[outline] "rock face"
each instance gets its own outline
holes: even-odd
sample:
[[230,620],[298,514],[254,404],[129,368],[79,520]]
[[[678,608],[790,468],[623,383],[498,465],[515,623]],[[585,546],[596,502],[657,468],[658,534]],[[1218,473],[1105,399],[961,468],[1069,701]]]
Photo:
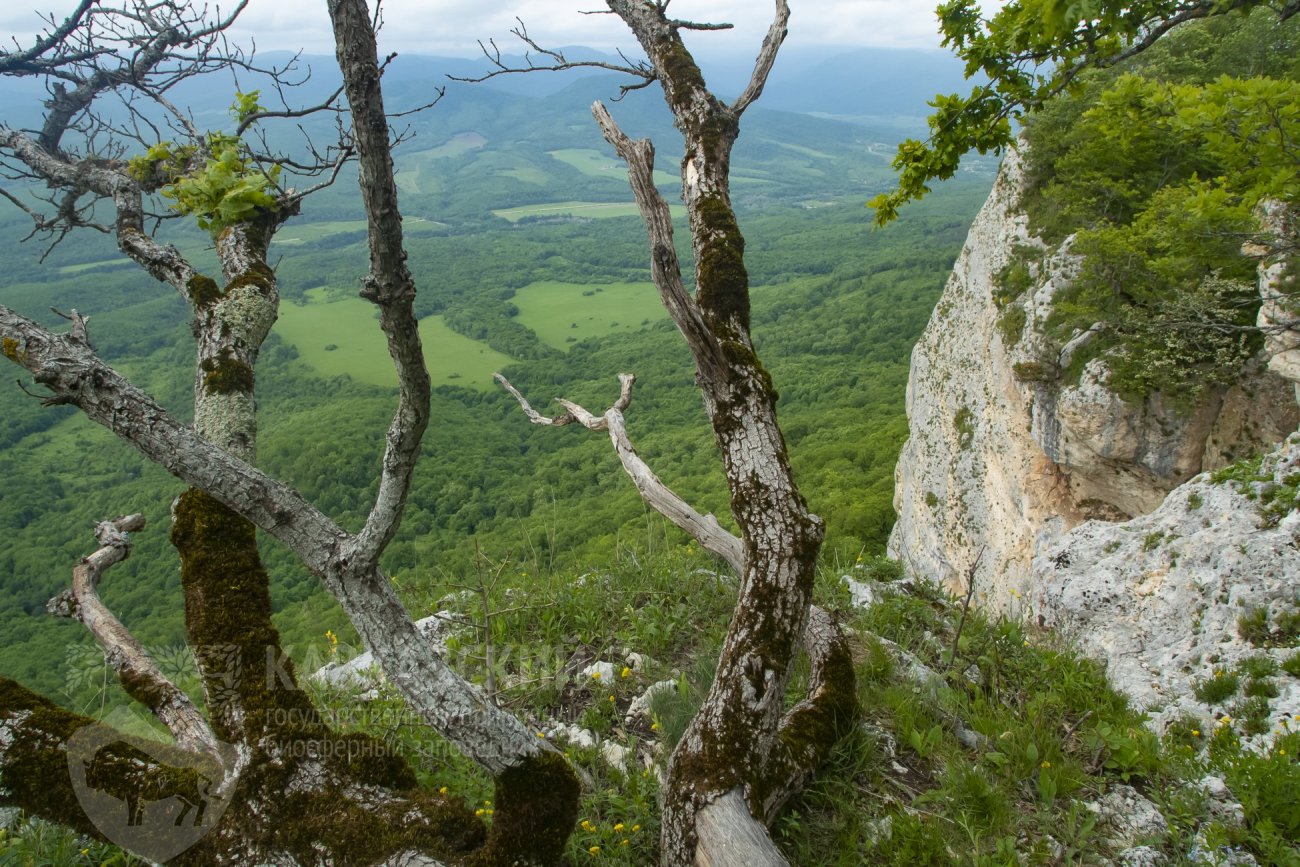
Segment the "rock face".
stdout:
[[[1022,174],[1019,154],[1010,153],[989,198],[976,220],[939,304],[914,352],[906,400],[911,434],[896,469],[895,505],[898,515],[889,550],[912,570],[962,592],[973,579],[979,601],[1010,613],[1024,613],[1039,589],[1032,567],[1036,555],[1087,520],[1123,521],[1154,511],[1176,487],[1205,470],[1214,469],[1279,442],[1300,423],[1293,384],[1259,360],[1248,368],[1235,388],[1213,394],[1190,412],[1179,412],[1156,396],[1139,406],[1125,402],[1105,388],[1105,362],[1091,361],[1077,384],[1062,385],[1054,376],[1092,336],[1083,332],[1058,349],[1040,331],[1054,295],[1072,279],[1078,264],[1067,242],[1051,252],[1031,236],[1016,203]],[[1032,248],[1042,261],[1030,269],[1028,289],[1009,302],[998,282],[1017,249]]]
[[[1300,434],[1294,434],[1258,466],[1236,472],[1242,481],[1216,480],[1206,473],[1179,487],[1154,512],[1123,523],[1089,521],[1039,550],[1032,571],[1040,588],[1032,603],[1036,622],[1066,635],[1086,654],[1107,661],[1110,680],[1141,707],[1152,710],[1156,728],[1183,715],[1202,720],[1218,716],[1241,717],[1245,676],[1237,691],[1209,703],[1198,699],[1193,688],[1201,682],[1233,675],[1244,658],[1267,656],[1279,665],[1295,651],[1284,648],[1300,627],[1300,514],[1293,507],[1300,480]],[[1268,729],[1300,713],[1300,679],[1279,677],[1279,694],[1268,702]]]

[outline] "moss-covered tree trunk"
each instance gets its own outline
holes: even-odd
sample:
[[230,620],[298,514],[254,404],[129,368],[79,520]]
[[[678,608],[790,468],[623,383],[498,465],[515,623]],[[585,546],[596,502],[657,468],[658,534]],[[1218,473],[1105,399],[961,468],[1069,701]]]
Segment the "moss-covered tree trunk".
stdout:
[[[673,247],[671,218],[653,183],[653,145],[628,140],[600,103],[593,109],[606,137],[624,158],[650,236],[653,274],[659,292],[695,357],[699,385],[724,466],[743,551],[739,596],[710,691],[673,754],[665,787],[662,843],[664,864],[679,865],[714,861],[722,855],[715,845],[747,834],[736,823],[735,804],[745,804],[757,825],[740,857],[752,864],[782,862],[761,829],[791,792],[791,782],[820,761],[856,708],[852,668],[832,623],[823,632],[824,648],[832,648],[817,691],[801,709],[798,720],[784,712],[786,689],[800,642],[806,638],[815,568],[824,531],[822,521],[810,512],[794,480],[776,413],[777,393],[754,348],[750,328],[749,280],[744,261],[744,241],[732,206],[729,187],[730,157],[744,110],[760,95],[785,34],[789,11],[784,0],[777,0],[775,18],[758,57],[750,84],[735,102],[725,105],[708,90],[700,70],[680,37],[693,24],[668,18],[666,5],[626,0],[607,0],[609,8],[627,23],[648,55],[686,148],[680,171],[695,259],[695,295],[686,294]],[[710,839],[700,835],[700,816],[710,809],[727,819],[709,824],[718,831]]]
[[[361,534],[346,534],[290,489],[256,471],[256,359],[277,315],[279,291],[266,255],[275,230],[298,207],[291,191],[241,221],[221,227],[214,237],[222,271],[220,282],[197,271],[175,248],[157,243],[145,230],[143,196],[167,180],[116,159],[77,160],[59,149],[70,119],[116,85],[147,80],[152,68],[190,35],[153,19],[124,26],[161,27],[160,45],[142,48],[127,69],[92,77],[55,106],[39,140],[0,126],[0,147],[55,187],[112,200],[119,247],[151,275],[175,287],[191,309],[196,350],[194,425],[181,426],[95,356],[81,319],[69,336],[55,335],[0,306],[5,356],[30,370],[54,393],[53,402],[74,404],[193,486],[174,503],[172,540],[181,556],[187,635],[198,665],[209,717],[190,720],[212,761],[202,786],[189,765],[158,758],[157,749],[104,729],[121,754],[95,761],[96,782],[126,798],[131,812],[150,793],[180,792],[207,808],[210,793],[224,809],[215,828],[170,860],[178,864],[246,863],[368,865],[414,857],[477,865],[556,864],[577,817],[578,782],[570,766],[432,654],[377,564],[398,526],[429,413],[429,382],[412,305],[415,285],[407,272],[371,16],[363,0],[336,0],[330,4],[353,121],[352,139],[370,231],[371,269],[361,294],[376,304],[400,381],[398,408],[388,434],[378,497]],[[421,790],[408,764],[384,742],[330,730],[301,689],[272,622],[268,577],[257,551],[256,526],[278,535],[325,581],[411,707],[495,776],[497,807],[491,832],[461,801]],[[0,682],[0,801],[98,836],[105,830],[83,814],[69,772],[69,734],[98,726],[9,682]],[[164,702],[186,704],[120,623],[96,633],[109,656],[132,655],[137,664],[116,666],[127,688],[157,713]],[[121,531],[96,554],[111,566],[130,546]],[[200,136],[188,170],[202,170],[204,140]],[[62,607],[76,616],[76,595]],[[94,614],[110,617],[95,596]],[[69,27],[94,27],[89,16]]]

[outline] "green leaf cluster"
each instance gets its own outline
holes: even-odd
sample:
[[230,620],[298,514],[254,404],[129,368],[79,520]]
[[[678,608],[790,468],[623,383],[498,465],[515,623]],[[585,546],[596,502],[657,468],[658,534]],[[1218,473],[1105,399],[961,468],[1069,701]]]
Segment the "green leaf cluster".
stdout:
[[1257,9],[1260,21],[1278,22],[1266,0],[1147,0],[1135,3],[1116,0],[1011,0],[990,18],[983,17],[978,0],[948,0],[936,9],[945,45],[966,62],[966,76],[984,81],[964,97],[958,94],[935,96],[928,141],[905,140],[892,163],[900,178],[896,188],[871,200],[879,226],[894,220],[900,207],[929,193],[928,181],[952,177],[965,153],[999,151],[1014,142],[1014,122],[1041,109],[1049,99],[1076,86],[1081,73],[1091,68],[1105,68],[1175,36],[1179,28],[1167,29],[1177,20],[1222,18],[1232,12],[1231,25],[1241,27],[1247,13]]
[[[1195,404],[1206,391],[1234,381],[1244,361],[1258,351],[1260,339],[1252,330],[1259,304],[1254,261],[1241,254],[1242,245],[1259,231],[1253,209],[1266,198],[1294,202],[1300,197],[1300,90],[1291,53],[1299,28],[1289,24],[1280,28],[1259,12],[1245,23],[1258,39],[1249,48],[1237,40],[1221,40],[1225,22],[1203,22],[1180,29],[1177,38],[1157,46],[1130,68],[1087,76],[1076,95],[1055,100],[1027,125],[1026,187],[1021,197],[1033,231],[1052,244],[1073,236],[1072,251],[1082,256],[1082,266],[1071,287],[1056,297],[1047,330],[1062,342],[1090,327],[1098,338],[1074,358],[1066,377],[1076,376],[1091,358],[1105,357],[1113,391],[1136,401],[1156,390],[1184,405]],[[1264,74],[1239,79],[1219,72],[1235,65]]]
[[208,138],[209,155],[202,169],[183,176],[162,189],[162,195],[173,202],[172,207],[179,213],[195,216],[200,227],[215,234],[228,227],[249,219],[260,211],[274,211],[278,203],[276,192],[281,169],[278,164],[265,169],[252,160],[236,138],[220,134],[210,134]]
[[[196,145],[177,146],[168,140],[154,145],[143,155],[130,160],[128,169],[132,177],[146,185],[152,181],[161,185],[161,194],[176,212],[196,217],[199,227],[215,235],[227,227],[249,219],[260,211],[275,211],[278,206],[277,190],[282,168],[278,164],[265,168],[255,161],[238,136],[219,132],[209,132],[201,148],[205,158],[202,167],[194,166],[200,150]],[[231,109],[232,117],[242,126],[264,110],[258,101],[260,92],[238,93]]]

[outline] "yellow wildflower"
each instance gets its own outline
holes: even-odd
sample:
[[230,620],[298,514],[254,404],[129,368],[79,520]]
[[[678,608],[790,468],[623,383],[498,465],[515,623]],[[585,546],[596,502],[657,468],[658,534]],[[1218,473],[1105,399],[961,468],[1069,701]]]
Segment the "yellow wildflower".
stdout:
[[591,855],[595,856],[599,856],[601,852],[601,847],[597,845],[592,845],[588,850]]
[[1043,769],[1050,769],[1051,765],[1050,761],[1045,760],[1039,765]]
[[631,828],[632,832],[639,832],[641,828],[640,824],[636,824]]
[[439,788],[439,794],[446,795],[448,792],[448,787],[444,786]]
[[627,666],[624,666],[620,673],[621,678],[625,678],[629,677],[632,672],[631,668]]
[[624,823],[618,823],[614,825],[613,830],[616,832],[621,832],[624,828]]

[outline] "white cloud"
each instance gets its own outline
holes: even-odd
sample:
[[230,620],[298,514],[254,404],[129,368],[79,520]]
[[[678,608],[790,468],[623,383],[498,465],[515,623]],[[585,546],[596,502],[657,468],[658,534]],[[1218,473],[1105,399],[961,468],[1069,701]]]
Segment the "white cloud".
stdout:
[[[503,3],[480,0],[388,0],[384,3],[386,27],[382,37],[386,50],[473,56],[477,40],[494,38],[505,47],[514,43],[509,33],[519,15],[539,42],[548,45],[586,45],[605,50],[630,46],[632,39],[620,22],[609,14],[585,15],[581,11],[605,8],[601,0],[507,0]],[[799,45],[938,47],[932,3],[914,0],[791,0],[790,44]],[[324,0],[252,0],[234,32],[240,40],[255,39],[261,49],[303,49],[319,53],[333,49]],[[670,10],[679,18],[700,21],[735,23],[735,33],[710,35],[718,49],[727,52],[758,45],[770,22],[774,6],[760,0],[676,0]],[[27,40],[41,25],[35,12],[24,11],[28,4],[65,16],[76,0],[7,0],[0,11],[0,32]]]

